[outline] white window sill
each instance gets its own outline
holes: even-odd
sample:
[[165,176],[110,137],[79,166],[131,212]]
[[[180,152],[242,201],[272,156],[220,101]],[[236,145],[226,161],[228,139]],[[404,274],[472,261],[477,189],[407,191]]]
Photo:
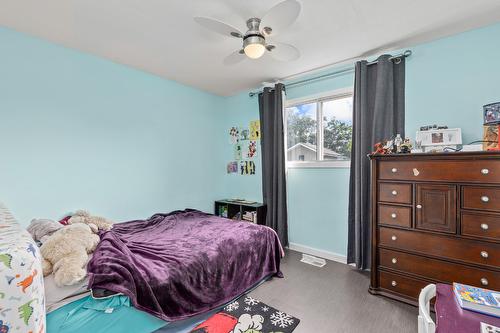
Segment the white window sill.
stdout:
[[349,169],[350,167],[350,163],[352,163],[348,160],[346,161],[318,161],[298,162],[300,161],[287,162],[287,167],[288,169],[311,168],[336,168]]

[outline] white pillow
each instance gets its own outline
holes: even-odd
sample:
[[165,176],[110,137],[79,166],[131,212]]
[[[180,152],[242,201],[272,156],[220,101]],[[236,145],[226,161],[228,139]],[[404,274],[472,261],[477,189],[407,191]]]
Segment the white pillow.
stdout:
[[44,290],[40,251],[28,232],[22,228],[4,204],[0,203],[0,302],[2,306],[2,313],[7,314],[9,321],[4,321],[2,326],[7,326],[7,330],[19,332],[39,332],[44,330],[45,324]]

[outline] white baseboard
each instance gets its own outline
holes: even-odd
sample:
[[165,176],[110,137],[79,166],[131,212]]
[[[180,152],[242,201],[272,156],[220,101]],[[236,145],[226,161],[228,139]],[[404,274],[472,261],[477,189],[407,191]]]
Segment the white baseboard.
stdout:
[[328,251],[318,249],[310,247],[295,243],[290,243],[288,247],[291,250],[311,255],[330,260],[345,264],[347,264],[347,257],[343,255]]

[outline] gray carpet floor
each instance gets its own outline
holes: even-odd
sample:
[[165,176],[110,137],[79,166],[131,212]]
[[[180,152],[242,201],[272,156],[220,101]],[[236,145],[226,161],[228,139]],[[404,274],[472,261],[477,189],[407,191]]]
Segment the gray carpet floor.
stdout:
[[380,296],[374,296],[368,293],[369,279],[369,273],[357,271],[350,266],[328,260],[325,267],[320,268],[299,262],[302,254],[289,250],[282,262],[282,271],[285,275],[284,279],[275,278],[266,282],[250,293],[250,295],[277,309],[299,318],[301,321],[294,333],[335,333],[339,332],[348,333],[352,332],[389,333],[393,332],[402,333],[417,333],[417,322],[418,308]]

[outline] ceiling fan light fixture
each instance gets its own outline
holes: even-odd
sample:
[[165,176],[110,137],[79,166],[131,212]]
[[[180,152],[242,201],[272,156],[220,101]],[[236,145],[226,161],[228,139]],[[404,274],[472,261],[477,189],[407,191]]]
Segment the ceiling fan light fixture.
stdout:
[[245,37],[243,44],[244,54],[245,52],[246,56],[252,59],[257,59],[261,57],[264,53],[266,51],[265,44],[265,40],[262,36],[258,35],[251,35]]
[[195,21],[202,26],[217,33],[242,40],[242,47],[224,58],[223,63],[226,65],[234,65],[248,58],[253,59],[261,58],[267,50],[271,57],[279,61],[292,61],[300,58],[300,52],[292,45],[277,42],[273,40],[271,44],[266,43],[266,38],[286,31],[289,26],[295,22],[301,10],[301,6],[298,0],[280,0],[282,1],[270,9],[262,18],[256,17],[252,17],[246,20],[247,31],[243,33],[238,29],[233,26],[212,18],[206,17],[194,17]]

